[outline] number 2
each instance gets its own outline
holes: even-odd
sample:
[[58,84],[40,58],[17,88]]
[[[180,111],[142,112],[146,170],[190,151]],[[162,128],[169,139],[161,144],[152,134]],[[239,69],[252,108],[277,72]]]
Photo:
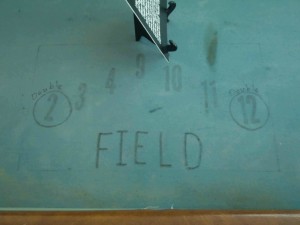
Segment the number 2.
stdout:
[[49,109],[45,117],[44,118],[46,121],[51,122],[53,121],[53,117],[50,115],[52,114],[54,110],[58,100],[58,96],[55,94],[51,94],[48,99],[49,102],[51,102],[51,104]]

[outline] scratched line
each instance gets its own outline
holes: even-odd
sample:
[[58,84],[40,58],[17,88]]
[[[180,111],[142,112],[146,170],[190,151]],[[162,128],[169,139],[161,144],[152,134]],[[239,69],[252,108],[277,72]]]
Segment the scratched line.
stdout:
[[155,108],[151,110],[149,110],[149,113],[154,113],[163,109],[163,107],[157,107],[159,108]]

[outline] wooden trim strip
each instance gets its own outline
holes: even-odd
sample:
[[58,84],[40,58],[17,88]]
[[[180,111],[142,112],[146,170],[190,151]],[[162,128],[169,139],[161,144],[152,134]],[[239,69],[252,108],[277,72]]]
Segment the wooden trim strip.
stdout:
[[4,212],[0,213],[0,225],[36,225],[40,224],[47,225],[64,225],[68,224],[77,225],[92,225],[101,224],[124,225],[148,225],[152,224],[163,225],[191,225],[195,224],[199,225],[246,225],[250,224],[261,225],[300,225],[300,211],[217,211],[180,211],[175,210],[171,211],[110,211],[88,212]]

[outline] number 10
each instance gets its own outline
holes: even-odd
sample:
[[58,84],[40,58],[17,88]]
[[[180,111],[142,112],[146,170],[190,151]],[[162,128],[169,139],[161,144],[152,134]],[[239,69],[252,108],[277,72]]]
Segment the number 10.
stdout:
[[168,67],[165,68],[166,72],[166,77],[165,90],[168,92],[172,90],[179,92],[182,90],[182,70],[180,66],[178,64],[171,69]]

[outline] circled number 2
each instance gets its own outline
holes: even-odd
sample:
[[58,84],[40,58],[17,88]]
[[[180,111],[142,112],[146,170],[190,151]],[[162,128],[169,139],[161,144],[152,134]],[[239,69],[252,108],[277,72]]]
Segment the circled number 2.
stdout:
[[58,100],[58,96],[55,93],[51,94],[48,98],[48,102],[51,102],[50,108],[49,109],[45,117],[44,116],[45,121],[51,122],[53,121],[53,117],[51,116],[56,106]]

